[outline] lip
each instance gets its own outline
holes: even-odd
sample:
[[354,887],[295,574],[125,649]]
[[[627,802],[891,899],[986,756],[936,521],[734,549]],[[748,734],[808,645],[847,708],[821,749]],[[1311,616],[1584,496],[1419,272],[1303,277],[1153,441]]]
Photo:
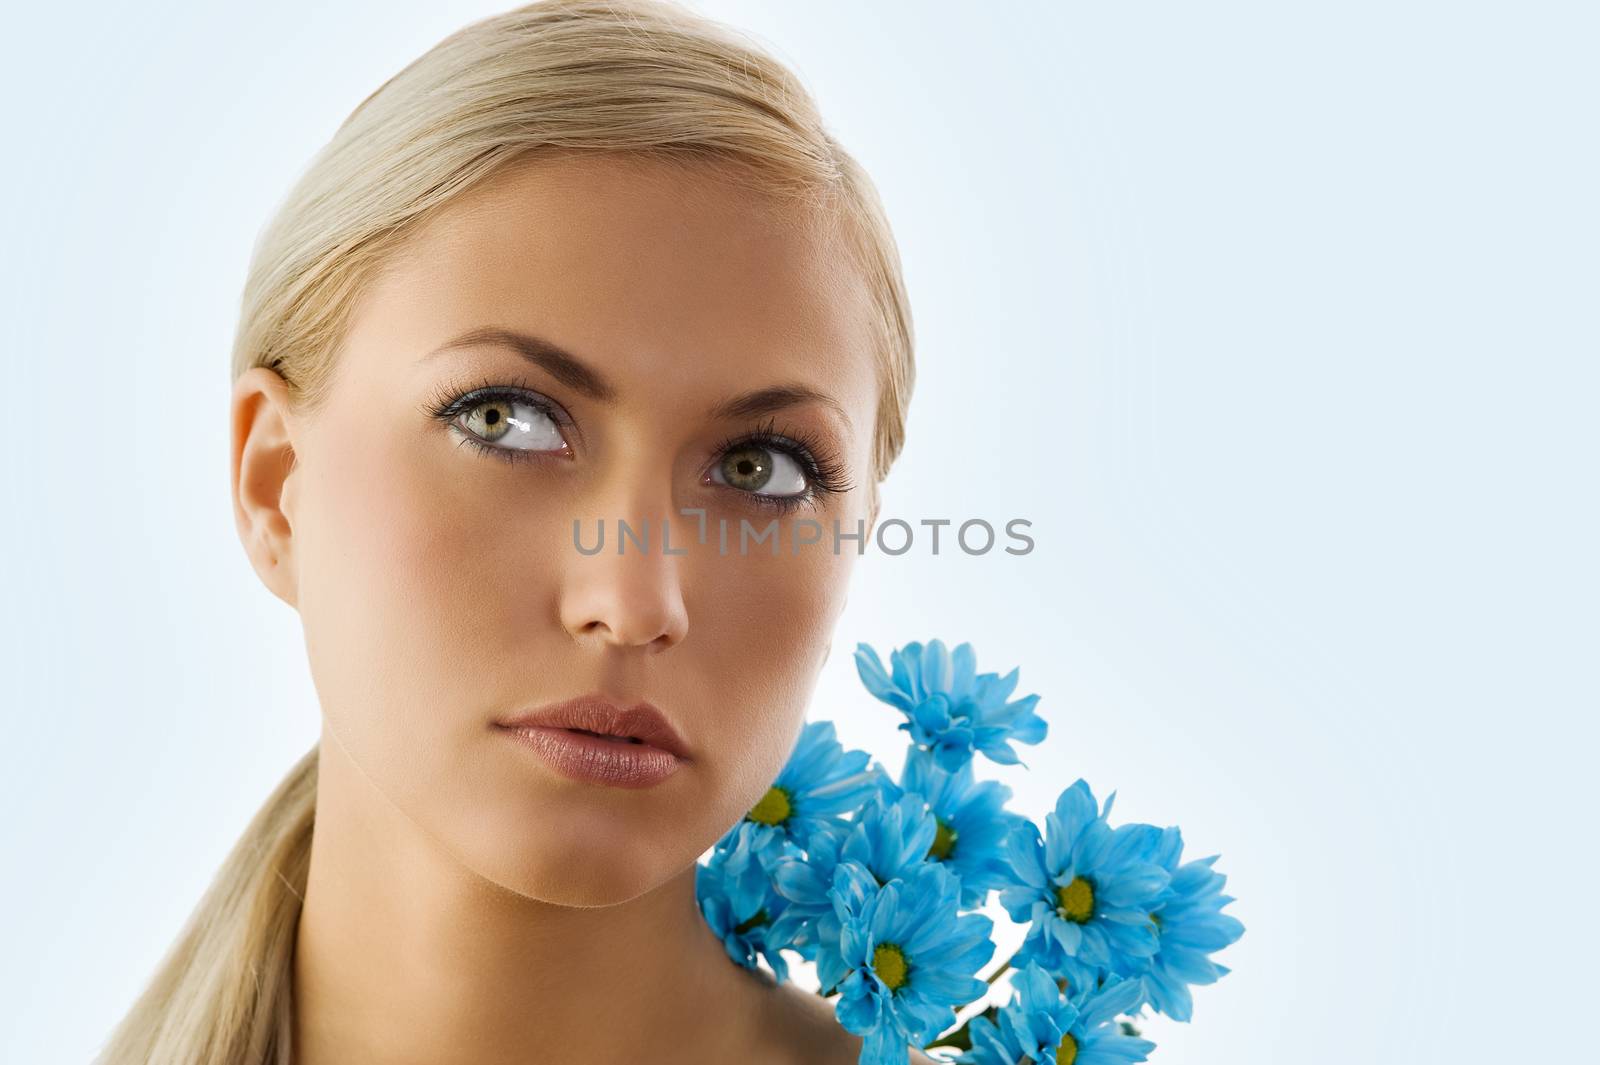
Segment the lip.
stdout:
[[496,727],[538,752],[558,773],[582,781],[626,788],[650,787],[664,780],[685,763],[692,760],[686,743],[662,713],[644,700],[623,708],[601,693],[591,693],[495,723]]

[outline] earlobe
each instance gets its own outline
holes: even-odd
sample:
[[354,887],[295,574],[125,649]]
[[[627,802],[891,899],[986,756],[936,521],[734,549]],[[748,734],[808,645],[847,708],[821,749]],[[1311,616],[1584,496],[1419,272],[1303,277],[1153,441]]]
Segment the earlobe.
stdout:
[[291,477],[297,462],[291,436],[291,412],[287,383],[275,371],[259,366],[247,370],[234,383],[230,410],[231,440],[230,472],[236,527],[252,566],[271,592],[291,606],[297,606],[297,585],[293,537]]

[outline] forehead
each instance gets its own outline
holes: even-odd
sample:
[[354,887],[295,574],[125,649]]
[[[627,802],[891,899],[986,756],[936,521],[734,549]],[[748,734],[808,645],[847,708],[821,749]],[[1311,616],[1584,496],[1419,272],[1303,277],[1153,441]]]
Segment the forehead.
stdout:
[[876,391],[869,297],[848,253],[842,226],[737,186],[710,163],[689,169],[628,157],[575,158],[559,156],[521,164],[466,192],[427,219],[386,266],[357,315],[357,329],[384,333],[384,345],[360,345],[408,362],[470,329],[496,327],[529,332],[571,351],[617,383],[620,403],[756,388],[779,381],[806,384],[835,395],[862,425],[870,422]]

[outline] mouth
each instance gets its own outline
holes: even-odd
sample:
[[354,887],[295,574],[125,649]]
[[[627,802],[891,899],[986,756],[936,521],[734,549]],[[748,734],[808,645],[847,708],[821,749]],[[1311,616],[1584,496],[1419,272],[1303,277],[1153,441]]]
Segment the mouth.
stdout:
[[689,746],[665,714],[648,702],[641,700],[625,707],[602,693],[596,692],[542,707],[495,723],[504,728],[543,728],[600,741],[617,746],[632,746],[658,750],[683,761],[693,760]]
[[564,730],[571,732],[621,744],[641,744],[645,742],[633,736],[621,736],[601,733],[579,728],[568,728]]
[[661,783],[686,764],[686,760],[669,751],[631,736],[611,734],[574,726],[523,723],[513,726],[500,724],[499,729],[513,740],[541,757],[549,768],[561,775],[581,783],[630,789],[649,788]]

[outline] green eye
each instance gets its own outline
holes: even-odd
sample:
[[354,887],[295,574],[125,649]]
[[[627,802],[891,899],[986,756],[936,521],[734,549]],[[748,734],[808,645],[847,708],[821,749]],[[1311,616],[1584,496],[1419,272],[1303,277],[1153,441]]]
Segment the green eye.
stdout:
[[747,444],[731,448],[713,469],[713,480],[758,495],[783,497],[803,494],[807,490],[808,484],[804,473],[794,458],[782,452],[753,444]]
[[513,399],[501,397],[479,401],[462,413],[463,428],[484,442],[499,444],[504,441],[508,450],[559,451],[567,446],[558,426],[550,416],[530,404]]
[[725,483],[750,491],[757,491],[770,479],[772,471],[771,455],[763,448],[747,446],[728,453],[721,462],[721,473]]

